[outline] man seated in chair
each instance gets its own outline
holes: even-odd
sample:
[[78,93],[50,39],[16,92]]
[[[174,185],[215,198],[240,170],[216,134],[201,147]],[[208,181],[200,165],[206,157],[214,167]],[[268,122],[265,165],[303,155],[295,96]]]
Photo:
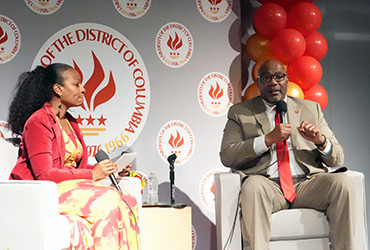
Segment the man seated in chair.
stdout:
[[[337,167],[342,165],[344,161],[344,152],[324,118],[319,104],[311,101],[286,96],[289,79],[283,64],[276,60],[271,59],[264,62],[258,70],[258,85],[261,96],[233,105],[229,111],[222,142],[220,156],[223,164],[241,175],[243,179],[241,190],[241,204],[243,240],[248,242],[252,250],[264,250],[269,249],[270,226],[270,215],[280,210],[294,208],[312,208],[326,213],[329,220],[331,248],[335,250],[353,250],[354,208],[354,192],[350,179],[343,173],[328,173],[328,167]],[[339,168],[344,172],[346,168]]]

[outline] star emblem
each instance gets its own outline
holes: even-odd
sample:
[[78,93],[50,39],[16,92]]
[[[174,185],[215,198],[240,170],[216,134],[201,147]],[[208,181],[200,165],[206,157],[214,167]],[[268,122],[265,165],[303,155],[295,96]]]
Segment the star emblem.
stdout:
[[104,125],[105,126],[106,125],[105,122],[107,119],[103,117],[103,115],[101,115],[101,117],[96,119],[99,121],[99,125]]
[[81,125],[83,125],[82,122],[82,121],[86,119],[84,118],[82,118],[80,114],[76,119],[77,123]]
[[87,125],[92,124],[90,125],[95,125],[93,123],[95,119],[96,118],[92,118],[91,114],[88,119],[87,117],[86,120],[88,121]]

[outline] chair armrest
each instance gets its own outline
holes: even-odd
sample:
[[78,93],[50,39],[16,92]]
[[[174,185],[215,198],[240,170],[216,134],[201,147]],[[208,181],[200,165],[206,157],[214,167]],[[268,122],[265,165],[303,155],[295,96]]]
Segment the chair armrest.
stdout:
[[[140,217],[142,213],[142,202],[141,185],[141,181],[139,178],[133,177],[122,177],[119,181],[118,183],[122,190],[125,191],[131,195],[136,198],[138,209],[138,216],[140,219]],[[107,186],[111,186],[111,182],[109,178],[99,181],[102,184]],[[139,219],[139,223],[140,225],[140,221]]]
[[58,192],[56,183],[48,181],[0,181],[0,199],[1,203],[0,210],[0,249],[64,249],[69,247],[70,241],[70,236],[69,223],[66,217],[59,215]]
[[[53,182],[49,181],[24,181],[6,180],[0,182],[0,245],[0,249],[28,249],[51,250],[68,249],[70,242],[70,233],[69,222],[67,218],[59,214],[59,206],[57,185]],[[141,182],[138,178],[128,177],[123,177],[119,184],[121,188],[135,197],[138,203],[139,217],[141,212]]]
[[354,239],[355,245],[355,249],[368,249],[367,223],[366,212],[365,184],[364,175],[363,173],[357,171],[353,171],[349,170],[349,171],[345,172],[350,179],[353,185],[355,192],[356,197],[355,198],[355,207],[356,211],[355,234]]
[[[226,244],[233,227],[234,222],[235,220],[235,225],[231,242],[228,243],[228,249],[236,250],[241,249],[241,245],[242,239],[240,225],[240,210],[236,213],[238,206],[238,198],[241,184],[240,175],[235,173],[216,173],[214,177],[215,179],[215,204],[216,220],[217,242],[217,249],[219,250],[224,249],[225,244]],[[235,216],[237,216],[236,221]]]
[[141,181],[139,178],[133,177],[123,177],[119,182],[119,186],[120,186],[122,190],[124,190],[130,194],[135,197],[139,208],[140,207],[142,206],[142,200],[141,185]]

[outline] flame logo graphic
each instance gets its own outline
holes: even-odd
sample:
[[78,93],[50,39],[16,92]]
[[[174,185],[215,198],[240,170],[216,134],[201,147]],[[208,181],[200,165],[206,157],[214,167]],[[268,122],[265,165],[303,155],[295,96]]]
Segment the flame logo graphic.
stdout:
[[211,103],[212,105],[216,105],[215,107],[221,104],[221,102],[217,100],[222,97],[224,93],[222,88],[220,86],[216,80],[216,88],[214,88],[211,84],[211,87],[208,93],[213,100]]
[[[0,25],[0,45],[4,43],[8,40],[8,36],[6,32],[5,33],[1,27]],[[2,48],[4,47],[0,48],[0,53],[1,55],[4,51],[4,48]]]
[[171,52],[170,53],[170,57],[174,59],[180,58],[179,57],[180,53],[175,51],[182,47],[183,43],[181,38],[180,38],[176,32],[175,31],[175,36],[173,39],[170,35],[167,43],[168,47],[173,51]]
[[[211,192],[214,196],[215,194],[215,184],[213,181],[212,186],[210,189]],[[212,199],[215,200],[215,198]]]
[[[94,67],[93,73],[84,85],[85,89],[85,93],[84,98],[87,106],[86,108],[84,103],[81,107],[86,111],[93,111],[99,106],[104,103],[108,101],[114,96],[116,91],[116,87],[114,79],[111,71],[110,71],[108,84],[104,88],[97,92],[94,98],[92,99],[94,94],[98,88],[103,82],[105,78],[105,73],[103,68],[100,62],[93,51],[92,52]],[[84,83],[83,75],[81,70],[75,61],[73,59],[74,67],[79,73],[81,77],[81,82]]]
[[223,90],[220,86],[216,80],[216,86],[215,90],[214,88],[211,84],[211,87],[209,91],[209,94],[213,100],[216,100],[223,96]]
[[208,0],[211,5],[215,6],[222,2],[222,0]]
[[[171,133],[171,136],[169,140],[170,141],[168,141],[172,148],[177,149],[183,145],[184,143],[184,139],[179,133],[177,129],[176,132],[176,137],[174,137]],[[180,153],[182,151],[172,151],[172,153],[178,153],[176,152]]]
[[175,31],[175,36],[174,40],[170,35],[168,41],[167,40],[167,45],[168,45],[170,49],[174,51],[182,47],[183,43],[181,38],[179,38],[179,37]]

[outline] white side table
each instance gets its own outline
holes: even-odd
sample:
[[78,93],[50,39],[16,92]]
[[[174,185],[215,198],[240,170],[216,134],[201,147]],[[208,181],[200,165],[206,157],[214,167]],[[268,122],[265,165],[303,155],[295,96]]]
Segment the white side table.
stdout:
[[143,207],[142,210],[140,221],[141,242],[142,250],[192,250],[192,226],[191,207],[180,208],[166,207]]

